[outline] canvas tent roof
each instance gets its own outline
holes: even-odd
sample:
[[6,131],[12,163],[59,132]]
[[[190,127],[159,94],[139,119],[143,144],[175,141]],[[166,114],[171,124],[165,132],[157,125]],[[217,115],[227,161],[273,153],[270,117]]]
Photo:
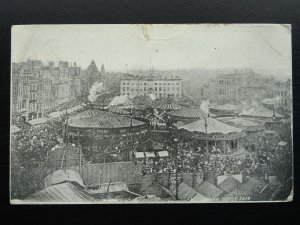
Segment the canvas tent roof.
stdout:
[[47,115],[49,118],[58,118],[64,113],[62,112],[53,112]]
[[10,126],[10,133],[15,133],[20,131],[21,129],[15,125],[11,125],[13,126]]
[[27,122],[34,126],[37,125],[45,123],[49,120],[45,118],[36,118],[38,119],[34,119]]
[[97,200],[98,199],[89,194],[83,189],[69,182],[65,182],[67,183],[62,183],[50,186],[34,194],[27,199],[27,200],[37,202],[48,202],[65,203],[70,202],[74,203],[87,202],[96,202]]
[[241,108],[243,107],[229,103],[228,104],[220,105],[211,107],[209,108],[217,110],[232,111],[241,111]]
[[[249,112],[243,112],[239,115],[246,116],[255,117],[268,118],[272,118],[273,116],[273,110],[267,108],[261,105],[260,106],[256,108]],[[284,116],[276,112],[275,113],[275,117],[280,118],[284,118]]]
[[120,129],[124,129],[132,127],[141,127],[145,125],[147,125],[143,122],[138,120],[132,119],[132,124],[130,118],[110,112],[103,112],[103,113],[96,116],[72,119],[69,124],[69,127],[73,128],[82,129],[97,129],[101,130]]
[[215,133],[219,133],[226,134],[234,132],[238,132],[238,133],[242,131],[241,129],[231,126],[230,126],[215,119],[211,118],[207,118],[205,119],[197,120],[197,121],[178,127],[179,129],[183,129],[187,130],[191,132],[197,132],[206,133],[205,122],[206,119],[207,129],[207,133],[210,134]]
[[168,103],[161,105],[157,106],[158,109],[169,111],[172,111],[181,109],[181,106],[175,103]]
[[146,157],[149,158],[155,158],[156,157],[154,152],[145,152]]
[[196,189],[199,193],[209,198],[213,198],[212,199],[220,197],[223,193],[223,190],[220,189],[214,185],[206,181],[205,181],[199,185]]
[[144,152],[135,152],[134,154],[136,158],[145,158]]
[[203,118],[209,116],[199,107],[188,107],[186,108],[182,108],[179,110],[168,113],[168,115],[179,118],[188,118],[186,119],[193,118]]
[[159,157],[168,157],[169,156],[168,151],[161,151],[157,152]]

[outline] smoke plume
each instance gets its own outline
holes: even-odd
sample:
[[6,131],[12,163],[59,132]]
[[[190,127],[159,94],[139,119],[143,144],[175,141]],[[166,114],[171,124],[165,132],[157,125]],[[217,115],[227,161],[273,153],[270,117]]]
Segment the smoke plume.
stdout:
[[122,105],[126,104],[129,100],[127,96],[128,95],[121,95],[119,96],[115,96],[112,100],[110,104],[110,106],[113,105]]
[[97,99],[98,95],[104,91],[105,91],[104,84],[103,86],[103,82],[97,82],[99,81],[95,82],[89,91],[88,101],[89,100],[91,102],[95,101]]
[[208,108],[209,104],[209,99],[207,100],[203,100],[200,106],[201,110],[206,113],[208,114],[209,112],[209,106]]
[[150,94],[149,95],[152,101],[154,101],[156,98],[155,94],[152,93]]

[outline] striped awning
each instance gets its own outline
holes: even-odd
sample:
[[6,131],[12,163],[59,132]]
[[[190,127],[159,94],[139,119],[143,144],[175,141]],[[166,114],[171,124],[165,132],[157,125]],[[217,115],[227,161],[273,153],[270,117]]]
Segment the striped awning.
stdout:
[[168,111],[172,111],[181,109],[181,106],[175,103],[166,103],[168,104],[164,104],[157,107],[159,109]]

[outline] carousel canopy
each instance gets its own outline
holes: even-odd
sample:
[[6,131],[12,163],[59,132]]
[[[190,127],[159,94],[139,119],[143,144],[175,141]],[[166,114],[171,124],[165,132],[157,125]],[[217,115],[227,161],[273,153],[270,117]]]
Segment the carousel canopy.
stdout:
[[259,107],[251,110],[248,110],[246,113],[245,111],[240,114],[242,116],[258,117],[267,118],[272,118],[274,113],[276,118],[284,118],[284,116],[276,112],[272,112],[274,111],[260,105]]
[[72,119],[69,123],[69,127],[73,128],[82,129],[92,129],[103,130],[120,129],[124,129],[132,127],[136,128],[137,127],[141,127],[145,125],[147,125],[143,122],[138,120],[132,119],[132,122],[130,118],[113,113],[108,111],[98,115],[90,117],[85,117]]
[[242,131],[241,129],[231,126],[230,126],[215,119],[211,118],[208,118],[204,119],[198,120],[192,123],[184,125],[179,127],[179,129],[183,129],[187,130],[191,132],[197,132],[206,133],[206,124],[207,126],[207,132],[208,134],[217,133],[227,134],[232,133],[238,133]]
[[233,111],[241,111],[241,106],[236,105],[228,103],[228,104],[215,106],[213,107],[210,108],[216,110]]
[[15,133],[20,131],[21,129],[15,125],[11,125],[13,126],[10,126],[10,133]]
[[74,115],[69,118],[73,119],[80,118],[85,118],[90,117],[103,115],[102,114],[105,112],[96,108],[91,108],[89,109],[88,109],[84,111]]
[[147,115],[146,116],[145,118],[149,120],[151,122],[163,123],[165,122],[163,118],[160,118],[162,117],[154,113],[151,113]]
[[115,113],[123,115],[128,115],[131,113],[115,105],[110,105],[108,108],[109,111]]
[[244,118],[225,117],[224,117],[220,117],[222,118],[217,118],[217,120],[218,120],[232,126],[245,129],[247,131],[257,131],[264,130],[264,126],[261,124],[250,121]]
[[179,118],[188,118],[186,119],[193,118],[202,118],[207,117],[207,113],[206,113],[199,107],[190,107],[186,108],[183,108],[177,111],[176,111],[169,113],[167,113],[171,116]]
[[164,104],[157,107],[159,109],[169,111],[173,111],[181,109],[181,106],[175,103],[166,103],[168,104]]
[[156,104],[156,108],[159,109],[163,110],[170,111],[178,110],[182,108],[174,98],[170,95],[167,95],[169,96],[165,99],[163,99]]

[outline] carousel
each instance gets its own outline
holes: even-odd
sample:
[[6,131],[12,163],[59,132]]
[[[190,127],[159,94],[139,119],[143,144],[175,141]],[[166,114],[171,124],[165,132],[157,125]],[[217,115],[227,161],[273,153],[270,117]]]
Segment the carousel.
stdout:
[[262,123],[259,123],[259,121],[254,122],[254,120],[251,121],[245,118],[237,117],[220,117],[216,119],[231,126],[233,126],[244,130],[244,132],[248,135],[252,133],[262,133],[265,129],[265,128]]
[[134,144],[133,138],[143,134],[148,125],[146,122],[134,119],[135,118],[125,116],[108,111],[102,111],[98,109],[89,109],[71,118],[67,121],[68,134],[69,140],[74,143],[79,143],[82,147],[83,152],[88,161],[99,162],[101,157],[105,161],[111,161],[130,160]]
[[176,111],[182,108],[180,104],[178,104],[178,102],[173,99],[171,95],[167,95],[169,96],[167,98],[162,100],[160,103],[156,104],[155,108],[159,110],[168,112],[171,111]]
[[[177,122],[177,121],[188,122],[192,122],[207,117],[207,113],[206,113],[199,107],[192,106],[190,107],[182,108],[182,109],[175,111],[174,111],[167,113],[168,117],[173,120]],[[210,114],[211,118],[212,117],[216,116],[214,114]]]
[[230,104],[220,105],[212,107],[209,108],[210,112],[211,112],[218,116],[218,117],[229,116],[235,116],[239,114],[242,110],[242,107],[237,105],[232,104],[228,103]]
[[243,136],[242,129],[228,125],[215,119],[207,117],[207,118],[201,119],[191,123],[178,127],[180,134],[184,139],[188,139],[193,140],[198,142],[201,147],[201,149],[205,149],[206,153],[213,155],[218,155],[221,157],[229,157],[242,158],[246,157],[247,153],[245,149],[241,145],[240,141]]

